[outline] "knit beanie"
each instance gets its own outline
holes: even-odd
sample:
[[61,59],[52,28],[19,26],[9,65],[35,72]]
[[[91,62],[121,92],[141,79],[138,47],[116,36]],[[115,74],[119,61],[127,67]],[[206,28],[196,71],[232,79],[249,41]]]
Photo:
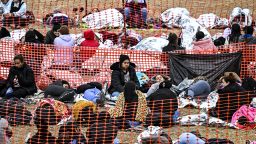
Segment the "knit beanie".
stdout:
[[120,55],[120,59],[119,57],[120,66],[125,60],[129,60],[130,62],[130,59],[128,55]]

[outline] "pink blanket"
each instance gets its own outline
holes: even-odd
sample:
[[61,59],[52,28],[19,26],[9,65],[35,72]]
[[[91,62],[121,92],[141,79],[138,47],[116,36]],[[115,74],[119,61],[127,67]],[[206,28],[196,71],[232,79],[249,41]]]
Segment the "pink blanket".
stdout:
[[243,116],[247,118],[249,122],[254,122],[256,119],[256,108],[250,106],[244,105],[240,107],[233,115],[231,123],[237,126],[238,126],[237,122],[239,118]]

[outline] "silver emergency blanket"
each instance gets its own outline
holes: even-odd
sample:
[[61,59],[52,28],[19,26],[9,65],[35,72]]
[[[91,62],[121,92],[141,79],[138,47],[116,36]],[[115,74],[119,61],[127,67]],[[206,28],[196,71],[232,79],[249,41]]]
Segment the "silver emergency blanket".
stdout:
[[231,128],[236,128],[233,124],[229,123],[226,122],[220,119],[213,117],[209,117],[206,113],[203,113],[199,114],[190,115],[179,117],[176,123],[180,124],[178,125],[188,126],[186,125],[195,126],[209,125],[212,126],[221,126],[225,127],[227,126]]
[[92,29],[100,29],[108,27],[115,28],[120,27],[121,29],[124,25],[124,18],[122,14],[118,10],[114,9],[109,9],[94,13],[93,13],[87,16],[82,19],[82,22],[86,23],[87,26]]
[[184,8],[171,8],[162,13],[160,17],[162,21],[166,26],[171,28],[174,27],[178,27],[182,29],[181,40],[181,46],[189,50],[193,48],[193,44],[192,43],[194,40],[195,34],[199,31],[200,31],[204,32],[205,36],[205,39],[210,38],[211,36],[209,32],[200,24],[198,23],[196,19],[189,16],[189,12]]
[[169,41],[163,38],[159,37],[149,37],[147,38],[146,38],[141,41],[135,46],[130,48],[132,50],[136,50],[151,51],[157,51],[162,52],[162,48],[168,45]]
[[200,15],[198,19],[197,18],[197,22],[203,26],[203,27],[207,28],[222,27],[227,27],[229,23],[228,19],[224,18],[221,18],[216,15],[212,13],[208,13],[210,14],[204,14]]
[[[242,27],[246,26],[250,26],[252,23],[252,12],[248,9],[243,9],[239,7],[237,7],[233,9],[231,14],[230,17],[229,21],[231,24],[236,23],[240,24]],[[245,17],[244,21],[236,21],[235,18],[238,17],[242,16],[243,14]]]
[[191,100],[184,98],[185,92],[183,92],[179,95],[178,100],[178,106],[179,108],[183,108],[189,105],[191,105],[197,108],[204,109],[206,109],[207,112],[208,109],[215,108],[216,106],[216,104],[219,98],[218,92],[217,94],[214,90],[214,92],[211,92],[206,99],[197,99],[196,97],[192,100]]

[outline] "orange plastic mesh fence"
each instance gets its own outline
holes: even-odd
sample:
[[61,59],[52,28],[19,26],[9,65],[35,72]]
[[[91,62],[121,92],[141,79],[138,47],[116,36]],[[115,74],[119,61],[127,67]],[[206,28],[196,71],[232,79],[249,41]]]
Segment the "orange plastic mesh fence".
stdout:
[[[228,94],[221,94],[215,108],[211,108],[207,111],[199,106],[188,106],[184,108],[178,108],[180,106],[181,98],[173,98],[162,100],[156,100],[150,99],[147,106],[151,110],[146,113],[139,113],[138,110],[139,109],[138,105],[147,104],[141,101],[138,103],[136,102],[126,103],[123,108],[123,115],[114,118],[109,115],[106,109],[98,108],[95,112],[91,106],[81,106],[80,108],[69,106],[67,110],[62,109],[65,104],[59,103],[58,105],[50,104],[42,105],[42,102],[36,106],[26,105],[22,103],[13,103],[10,106],[8,102],[0,106],[1,112],[1,117],[6,118],[9,122],[11,128],[5,129],[9,135],[12,131],[11,140],[12,143],[24,143],[26,140],[30,143],[63,143],[70,142],[74,140],[86,143],[112,143],[117,136],[121,143],[134,143],[150,136],[142,132],[144,126],[146,128],[150,125],[161,126],[164,133],[158,133],[165,138],[167,133],[167,139],[174,141],[184,141],[184,139],[179,139],[179,137],[182,133],[194,131],[201,134],[200,138],[204,137],[206,141],[213,138],[228,139],[236,143],[245,143],[246,140],[255,140],[255,122],[251,121],[252,107],[249,106],[253,97],[255,97],[255,92],[242,92],[244,93]],[[57,125],[64,116],[64,111],[74,119],[69,123]],[[138,115],[146,118],[138,123],[141,123],[140,127],[131,128],[129,127],[137,125],[129,123],[129,121],[134,121]],[[238,130],[224,122],[231,122],[231,120],[238,120],[237,126],[244,129],[242,130]],[[180,117],[177,122],[173,122],[173,116],[177,108],[180,114]],[[156,141],[160,144],[160,138],[155,135],[151,135],[151,141],[154,141],[152,137],[157,137]],[[238,109],[243,107],[244,113],[239,115]],[[235,111],[240,118],[234,116]],[[200,103],[200,99],[194,99]],[[239,116],[245,116],[244,120]],[[33,113],[33,119],[30,112],[30,111]],[[189,140],[190,135],[185,141]],[[209,100],[208,104],[211,104]]]

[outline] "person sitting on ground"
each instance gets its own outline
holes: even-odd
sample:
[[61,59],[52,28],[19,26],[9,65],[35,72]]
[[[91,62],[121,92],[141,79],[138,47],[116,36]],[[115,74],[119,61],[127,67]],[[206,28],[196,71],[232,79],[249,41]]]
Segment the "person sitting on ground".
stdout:
[[139,11],[142,13],[138,14],[142,16],[143,23],[144,21],[145,25],[147,21],[147,13],[148,15],[147,9],[147,5],[146,0],[126,0],[125,6],[124,13],[126,20],[128,20],[132,17],[131,14],[132,11]]
[[96,106],[93,102],[89,101],[86,101],[82,100],[77,102],[72,106],[72,116],[74,120],[78,125],[88,127],[94,123],[95,123],[96,117]]
[[[179,116],[176,116],[174,117],[175,112],[177,114],[176,112],[178,108],[178,106],[177,95],[172,91],[169,89],[172,87],[172,83],[168,80],[164,80],[166,81],[161,82],[157,91],[148,96],[147,101],[148,99],[148,105],[150,109],[151,113],[151,116],[147,117],[147,122],[145,123],[149,122],[149,125],[159,126],[163,127],[164,126],[169,126],[172,124],[172,120],[176,119]],[[172,118],[173,116],[174,118],[174,119]]]
[[49,107],[45,107],[43,108],[37,109],[34,118],[34,124],[35,124],[37,128],[37,132],[33,137],[28,139],[26,143],[29,144],[38,144],[53,143],[53,144],[57,142],[57,139],[53,136],[52,135],[50,131],[49,133],[49,125],[48,121],[52,120],[48,118],[51,117],[48,115],[53,115],[52,111]]
[[22,0],[13,0],[11,4],[10,12],[3,15],[4,17],[4,25],[9,26],[10,24],[14,24],[17,29],[20,26],[24,26],[26,22],[26,17],[27,19],[26,14],[27,8],[26,3]]
[[135,66],[136,66],[135,64],[130,62],[130,59],[128,55],[120,55],[119,62],[117,62],[111,65],[110,69],[112,70],[111,80],[111,84],[109,89],[108,91],[112,96],[113,97],[118,97],[120,93],[124,91],[124,87],[125,83],[129,81],[133,81],[136,85],[138,88],[140,85],[138,79],[136,75]]
[[221,85],[217,92],[220,94],[228,93],[243,92],[246,90],[240,85],[242,84],[239,84],[236,77],[233,73],[229,73],[229,74],[225,76],[220,79]]
[[253,35],[254,30],[253,26],[246,26],[244,29],[245,34],[240,36],[239,40],[240,42],[244,42],[248,44],[255,44],[256,43],[256,39]]
[[0,31],[0,39],[6,38],[10,38],[11,36],[9,31],[4,27],[2,27]]
[[86,142],[86,140],[83,134],[82,133],[82,132],[78,125],[74,122],[69,122],[65,124],[60,127],[58,137],[58,144],[85,144]]
[[169,42],[167,46],[163,47],[162,53],[163,52],[168,52],[176,50],[183,50],[179,47],[178,42],[178,38],[176,34],[174,33],[170,33],[168,39]]
[[218,39],[214,40],[214,45],[217,47],[224,45],[225,45],[226,39],[223,37],[219,37]]
[[147,96],[151,95],[153,93],[159,89],[159,87],[160,83],[166,80],[169,80],[170,78],[164,75],[156,75],[156,76],[152,78],[152,82],[153,81],[156,83],[152,84],[147,93]]
[[212,50],[216,50],[216,48],[211,39],[209,38],[205,39],[205,35],[202,31],[198,31],[196,34],[196,41],[194,41],[192,42],[194,46],[193,45],[193,50],[200,51],[198,52],[203,52],[205,50],[207,51]]
[[36,85],[33,71],[24,61],[24,59],[22,55],[17,55],[14,57],[14,61],[15,65],[10,68],[9,74],[7,80],[7,87],[6,98],[10,98],[14,97],[19,98],[24,98],[29,95],[32,95],[37,92],[37,88]]
[[115,143],[119,141],[117,138],[116,139],[118,131],[118,127],[113,124],[110,120],[111,117],[110,116],[106,111],[103,111],[98,114],[97,121],[93,124],[87,129],[86,134],[88,141],[89,144],[91,143],[104,144],[108,143],[112,143],[117,144]]
[[239,42],[239,38],[241,35],[241,28],[239,24],[233,24],[231,28],[231,33],[228,37],[227,40],[228,38],[229,44],[235,43],[238,43]]
[[147,114],[147,108],[148,110],[146,98],[144,94],[140,91],[136,90],[136,86],[134,82],[130,81],[129,81],[125,83],[124,92],[119,95],[118,99],[114,108],[112,108],[108,111],[111,117],[114,118],[115,122],[116,125],[121,129],[126,129],[132,127],[138,126],[141,123],[145,121]]
[[97,46],[98,48],[100,44],[99,43],[95,38],[95,34],[91,29],[84,31],[84,36],[85,40],[80,44],[81,48],[80,49],[80,59],[83,61],[85,61],[94,55],[96,52]]
[[30,43],[35,43],[39,44],[44,42],[44,36],[38,31],[34,29],[28,29],[30,30],[26,32],[25,37],[25,42]]
[[210,94],[211,90],[211,88],[206,78],[204,77],[198,76],[200,77],[195,78],[193,84],[191,84],[187,91],[187,96],[191,99],[198,97],[201,98],[205,98]]
[[54,42],[55,38],[59,36],[59,34],[58,30],[60,29],[61,25],[59,24],[54,24],[52,28],[52,30],[48,31],[46,35],[44,43],[47,44],[54,44]]
[[12,0],[1,0],[0,5],[0,14],[4,14],[3,15],[10,13],[11,8]]
[[73,46],[75,45],[75,41],[73,39],[70,35],[69,30],[67,26],[61,26],[61,28],[59,30],[60,36],[54,39],[55,52],[56,56],[55,54],[54,60],[55,64],[60,65],[72,65],[73,61]]

